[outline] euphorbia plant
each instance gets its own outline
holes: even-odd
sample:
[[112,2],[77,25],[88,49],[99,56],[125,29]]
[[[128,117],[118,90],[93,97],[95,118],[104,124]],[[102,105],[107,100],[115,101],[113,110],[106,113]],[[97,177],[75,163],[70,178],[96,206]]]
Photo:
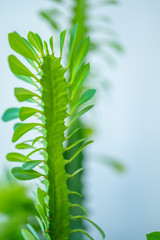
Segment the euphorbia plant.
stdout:
[[[34,130],[38,133],[33,140],[26,140],[16,145],[17,150],[24,149],[30,151],[25,155],[18,152],[12,152],[7,155],[7,160],[12,161],[19,162],[23,165],[12,168],[12,173],[17,179],[24,180],[40,179],[40,183],[37,189],[37,210],[39,214],[38,221],[41,226],[42,232],[46,239],[57,240],[69,240],[72,233],[80,232],[93,239],[84,229],[72,229],[71,225],[71,221],[77,221],[83,219],[93,224],[105,239],[105,234],[94,222],[88,219],[86,210],[80,205],[70,201],[70,195],[81,195],[77,192],[74,192],[68,188],[68,180],[74,181],[74,176],[84,169],[78,169],[72,173],[67,173],[67,167],[84,148],[93,141],[86,138],[81,138],[77,140],[70,145],[66,142],[80,129],[78,128],[71,131],[73,125],[76,120],[93,107],[93,105],[83,107],[95,95],[95,89],[90,89],[83,91],[83,84],[87,77],[88,73],[88,67],[83,63],[90,46],[90,42],[89,38],[82,40],[75,53],[73,52],[76,35],[77,26],[76,24],[71,33],[67,66],[63,67],[61,63],[66,30],[60,34],[60,56],[56,57],[54,52],[53,37],[49,39],[50,51],[46,41],[42,41],[39,35],[32,32],[28,32],[28,40],[21,37],[18,33],[14,32],[9,34],[9,42],[12,49],[23,56],[31,65],[34,69],[34,72],[29,69],[12,54],[8,58],[11,71],[19,78],[29,83],[33,86],[33,90],[22,88],[15,88],[15,96],[19,102],[27,102],[33,105],[33,108],[27,105],[20,108],[10,108],[5,112],[4,117],[10,119],[20,118],[21,122],[15,125],[12,142],[16,142],[28,132]],[[29,225],[30,232],[24,228],[22,232],[25,239],[30,240],[40,238],[33,228]],[[79,143],[83,143],[77,151],[69,159],[65,159],[65,152],[77,146]],[[81,214],[72,216],[69,209],[73,207],[81,209]],[[67,72],[70,72],[70,64],[72,62],[72,75],[67,80]],[[34,122],[22,123],[30,117],[34,117]],[[79,96],[78,91],[83,93]],[[32,158],[35,154],[36,158]]]

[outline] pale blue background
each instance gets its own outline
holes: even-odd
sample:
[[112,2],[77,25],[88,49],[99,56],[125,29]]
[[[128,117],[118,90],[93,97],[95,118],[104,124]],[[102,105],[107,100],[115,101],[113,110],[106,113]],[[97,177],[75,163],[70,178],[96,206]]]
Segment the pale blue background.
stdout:
[[[90,210],[89,216],[105,230],[108,240],[145,240],[145,234],[155,230],[160,230],[160,117],[160,0],[150,0],[123,0],[120,7],[109,8],[110,15],[114,20],[114,27],[118,32],[125,47],[125,55],[118,59],[117,67],[109,70],[108,74],[112,80],[112,88],[109,92],[107,98],[104,103],[103,95],[99,92],[100,97],[95,110],[96,116],[97,131],[98,133],[95,142],[90,149],[90,151],[101,152],[117,157],[127,166],[127,170],[125,174],[118,174],[114,171],[97,162],[90,160],[87,165],[88,173],[86,177],[89,199],[87,204]],[[7,37],[8,32],[15,30],[22,35],[26,35],[29,30],[36,31],[46,39],[51,35],[50,29],[37,15],[38,10],[49,7],[51,2],[43,0],[6,0],[0,2],[0,68],[1,72],[0,76],[1,80],[0,97],[0,116],[6,108],[12,106],[17,106],[17,102],[13,94],[13,88],[21,83],[14,78],[9,69],[7,61],[7,57],[11,52],[8,44]],[[3,174],[3,166],[6,165],[5,158],[6,153],[14,149],[10,141],[12,134],[12,123],[6,124],[0,121],[0,134],[1,148],[0,152],[1,164],[1,174]],[[98,233],[91,231],[96,239],[100,239]]]

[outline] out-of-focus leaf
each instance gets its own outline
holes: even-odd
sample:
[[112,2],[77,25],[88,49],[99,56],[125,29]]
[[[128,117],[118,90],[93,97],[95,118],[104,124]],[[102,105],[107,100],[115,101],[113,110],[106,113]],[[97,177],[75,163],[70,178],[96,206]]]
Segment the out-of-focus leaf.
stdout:
[[22,234],[25,240],[36,240],[34,236],[27,230],[26,229],[22,229]]
[[42,220],[47,227],[47,219],[43,209],[41,205],[39,204],[38,203],[36,207],[39,214]]
[[58,23],[55,21],[56,20],[51,17],[53,16],[49,16],[51,15],[47,12],[46,14],[43,10],[42,12],[41,10],[40,15],[49,22],[54,29],[59,30],[59,28]]
[[45,200],[44,200],[47,195],[47,193],[43,190],[39,188],[38,187],[37,192],[38,200],[40,204],[43,208],[44,210],[45,208]]
[[160,240],[160,232],[155,232],[145,235],[147,236],[147,240]]
[[96,160],[101,162],[106,165],[107,165],[112,168],[118,172],[123,172],[125,171],[125,167],[118,159],[104,155],[99,154],[101,155],[97,156],[98,159]]
[[2,117],[2,120],[5,122],[19,118],[19,108],[11,108],[7,109],[4,113]]
[[33,227],[29,224],[27,224],[27,226],[30,231],[34,236],[36,239],[36,240],[40,240],[40,239],[37,233]]
[[122,53],[124,51],[122,45],[120,43],[113,41],[108,41],[108,45],[118,52]]

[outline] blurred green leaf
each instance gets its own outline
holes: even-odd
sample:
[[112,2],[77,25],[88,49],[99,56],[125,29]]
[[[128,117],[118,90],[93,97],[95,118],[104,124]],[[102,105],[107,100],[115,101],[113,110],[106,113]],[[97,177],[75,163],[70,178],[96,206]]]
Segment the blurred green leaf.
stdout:
[[36,240],[40,240],[40,239],[37,233],[33,227],[29,224],[27,224],[27,226],[30,231],[34,236],[36,239]]
[[11,108],[7,109],[4,113],[2,117],[2,120],[5,122],[19,118],[19,108]]
[[108,45],[118,52],[121,53],[124,51],[124,50],[121,44],[115,41],[108,41]]
[[160,232],[155,232],[145,235],[147,236],[147,240],[160,240]]
[[37,240],[35,238],[28,230],[24,229],[22,230],[22,234],[25,240]]
[[118,172],[123,172],[125,171],[125,167],[118,159],[108,156],[99,154],[99,156],[97,160],[103,163],[104,164],[109,166],[110,167],[111,167]]

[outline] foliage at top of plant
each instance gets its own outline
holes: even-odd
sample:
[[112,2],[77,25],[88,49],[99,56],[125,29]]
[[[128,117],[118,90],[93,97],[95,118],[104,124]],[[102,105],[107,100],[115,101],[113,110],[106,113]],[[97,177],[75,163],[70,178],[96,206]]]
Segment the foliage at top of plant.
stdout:
[[[108,82],[107,78],[108,71],[101,71],[99,67],[97,67],[101,64],[107,68],[115,63],[115,54],[120,54],[124,51],[122,45],[119,40],[119,36],[113,28],[113,21],[108,15],[110,5],[111,6],[115,6],[119,4],[119,0],[69,0],[67,1],[63,0],[55,1],[57,0],[52,0],[53,5],[50,9],[41,11],[40,14],[50,25],[53,29],[59,32],[67,24],[68,27],[69,23],[71,27],[78,23],[78,27],[77,36],[75,42],[75,52],[79,44],[82,39],[89,35],[91,39],[91,43],[90,60],[92,67],[92,72],[91,85],[95,84],[96,88],[101,86],[105,90],[108,86]],[[100,64],[98,66],[97,62]]]
[[[18,142],[15,147],[19,152],[12,152],[7,154],[7,160],[11,162],[17,162],[21,165],[12,169],[13,175],[20,180],[31,180],[39,177],[40,183],[36,193],[37,203],[37,210],[39,214],[37,220],[41,226],[42,234],[48,240],[68,240],[73,233],[80,232],[93,239],[84,229],[72,229],[71,222],[83,219],[91,223],[99,231],[103,238],[105,238],[105,234],[94,222],[87,218],[87,211],[80,205],[70,201],[70,195],[81,195],[77,192],[74,192],[68,188],[68,180],[74,181],[74,176],[80,173],[84,169],[78,169],[72,173],[67,173],[67,167],[84,148],[93,141],[86,138],[79,139],[70,145],[66,143],[70,137],[80,130],[79,128],[69,131],[76,120],[92,108],[93,105],[85,105],[91,100],[95,93],[95,89],[88,89],[82,92],[83,84],[89,74],[88,65],[83,62],[89,50],[90,45],[90,41],[88,37],[81,41],[75,53],[73,52],[76,36],[77,26],[76,24],[71,33],[67,67],[63,67],[61,63],[66,30],[60,33],[60,56],[56,58],[54,50],[53,35],[49,40],[50,50],[46,41],[43,41],[37,33],[29,32],[26,40],[15,32],[9,34],[9,42],[12,49],[24,57],[27,62],[31,65],[32,70],[25,65],[14,55],[10,55],[8,59],[11,71],[20,79],[30,84],[33,88],[15,88],[15,95],[18,101],[22,103],[26,102],[26,106],[19,108],[11,108],[6,111],[3,116],[4,121],[20,118],[21,122],[15,124],[12,140],[14,143],[22,139],[22,142]],[[30,231],[24,229],[22,233],[25,239],[29,240],[36,239],[41,239],[31,225],[27,225]],[[69,159],[65,159],[65,153],[71,149],[76,147],[79,143],[83,143],[78,150]],[[72,216],[70,212],[70,208],[80,208],[81,214]],[[71,61],[72,63],[72,73],[68,80],[67,74],[70,70]],[[25,140],[24,135],[31,136],[35,136]],[[19,150],[28,151],[24,155]],[[32,116],[31,121],[27,120]],[[80,90],[81,94],[77,94]]]

